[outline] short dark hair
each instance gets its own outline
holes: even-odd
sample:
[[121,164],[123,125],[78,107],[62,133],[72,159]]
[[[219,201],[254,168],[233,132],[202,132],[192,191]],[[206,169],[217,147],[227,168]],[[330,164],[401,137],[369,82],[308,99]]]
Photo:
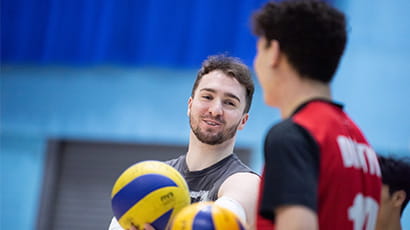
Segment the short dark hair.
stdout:
[[254,84],[252,78],[251,73],[248,67],[244,64],[243,64],[239,58],[231,57],[223,54],[216,55],[210,56],[203,62],[201,67],[197,74],[197,76],[192,89],[191,97],[193,97],[201,79],[205,75],[215,70],[221,71],[225,74],[234,78],[242,85],[246,88],[246,103],[244,113],[248,113],[250,109],[252,101],[254,90]]
[[404,190],[406,194],[406,197],[402,205],[401,210],[401,214],[409,201],[410,197],[410,157],[394,158],[392,156],[386,157],[379,155],[378,157],[381,170],[382,178],[382,182],[389,187],[389,191],[390,195],[399,190]]
[[291,1],[273,2],[269,2],[252,16],[253,33],[259,37],[264,37],[269,41],[278,40],[281,52],[285,54],[289,62],[301,76],[327,83],[331,81],[335,73],[342,55],[344,51],[347,37],[345,16],[342,12],[322,1],[312,0],[289,0]]

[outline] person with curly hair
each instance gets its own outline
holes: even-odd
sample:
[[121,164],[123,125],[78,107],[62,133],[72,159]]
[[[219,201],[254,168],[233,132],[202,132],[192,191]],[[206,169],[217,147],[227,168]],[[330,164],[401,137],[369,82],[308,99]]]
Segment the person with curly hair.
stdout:
[[342,105],[334,102],[331,96],[330,83],[336,71],[345,48],[347,38],[345,17],[343,13],[323,1],[301,0],[297,1],[268,2],[253,17],[253,32],[258,36],[257,53],[254,63],[254,67],[263,92],[265,103],[280,110],[282,121],[272,127],[266,135],[264,146],[265,163],[259,193],[257,229],[281,230],[304,229],[358,230],[375,228],[380,198],[381,185],[380,170],[376,154],[359,128],[344,111]]

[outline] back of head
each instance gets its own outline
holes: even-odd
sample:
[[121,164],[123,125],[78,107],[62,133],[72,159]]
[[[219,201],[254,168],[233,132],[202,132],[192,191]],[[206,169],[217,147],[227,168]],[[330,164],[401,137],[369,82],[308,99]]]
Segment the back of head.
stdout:
[[322,1],[310,0],[289,0],[291,1],[273,2],[269,2],[260,10],[253,15],[253,31],[257,36],[266,38],[269,41],[276,40],[279,42],[280,50],[287,58],[289,62],[293,67],[302,77],[306,77],[326,83],[331,81],[337,68],[345,47],[347,37],[346,30],[346,24],[344,14]]
[[197,77],[195,81],[192,89],[191,96],[194,97],[195,91],[198,87],[199,83],[203,76],[213,71],[217,70],[223,72],[223,73],[236,79],[246,90],[246,104],[244,112],[245,113],[249,112],[251,106],[254,90],[254,84],[252,78],[251,73],[248,67],[240,61],[240,59],[224,55],[219,55],[209,56],[202,64],[201,68],[198,72]]
[[397,191],[402,190],[406,191],[406,198],[403,203],[401,209],[401,213],[403,211],[409,201],[410,197],[410,157],[397,158],[389,157],[379,156],[379,160],[381,171],[383,184],[388,186],[390,195]]

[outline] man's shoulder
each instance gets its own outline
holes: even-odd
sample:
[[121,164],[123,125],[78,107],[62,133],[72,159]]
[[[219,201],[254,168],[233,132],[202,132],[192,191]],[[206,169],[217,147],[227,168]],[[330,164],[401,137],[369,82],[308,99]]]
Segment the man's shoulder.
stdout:
[[283,120],[276,124],[271,127],[268,132],[266,138],[269,141],[274,141],[278,142],[278,144],[282,143],[286,140],[290,138],[294,138],[300,136],[300,135],[305,133],[306,131],[301,125],[295,122],[292,118],[288,118],[288,119]]
[[[256,174],[257,176],[257,173],[253,170],[240,159],[237,154],[234,153],[232,158],[231,159],[231,164],[230,164],[233,169],[231,170],[235,173],[245,173]],[[231,174],[232,176],[232,173]]]
[[181,164],[184,160],[185,159],[185,155],[182,155],[176,158],[165,161],[165,163],[173,167],[176,167]]

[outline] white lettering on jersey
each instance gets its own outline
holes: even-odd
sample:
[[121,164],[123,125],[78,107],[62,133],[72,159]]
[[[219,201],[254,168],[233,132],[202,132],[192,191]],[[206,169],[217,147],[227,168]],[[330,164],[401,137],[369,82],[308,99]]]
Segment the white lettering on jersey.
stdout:
[[370,197],[366,197],[360,193],[355,196],[352,206],[348,210],[348,216],[351,221],[353,221],[354,230],[363,230],[366,226],[365,230],[371,230],[375,229],[376,220],[379,207],[377,201]]
[[381,174],[376,154],[372,148],[367,145],[356,142],[350,138],[343,136],[337,136],[337,140],[342,156],[344,165],[346,168],[353,167],[358,169],[362,169],[364,172],[369,173],[373,175],[381,176]]
[[208,201],[209,199],[208,197],[209,191],[203,190],[199,190],[201,191],[190,191],[190,195],[192,203],[197,202]]

